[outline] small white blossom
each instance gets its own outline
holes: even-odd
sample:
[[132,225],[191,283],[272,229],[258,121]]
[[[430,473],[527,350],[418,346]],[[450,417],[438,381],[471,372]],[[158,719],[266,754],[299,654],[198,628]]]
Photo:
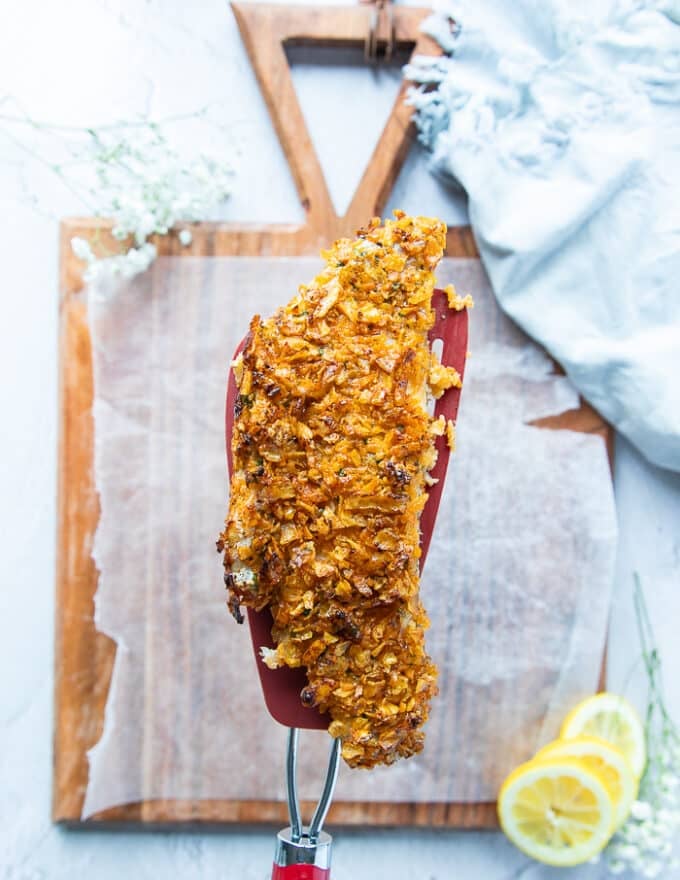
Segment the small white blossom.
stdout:
[[634,819],[643,821],[649,819],[652,815],[652,810],[650,804],[643,801],[637,800],[632,804],[630,814]]
[[648,848],[653,848],[657,842],[656,836],[654,833],[654,828],[653,823],[649,822],[647,823],[643,823],[639,828],[639,835],[638,839],[641,846]]
[[105,274],[104,268],[106,261],[100,260],[90,264],[83,274],[84,281],[89,284],[96,284]]
[[[154,235],[165,235],[182,223],[197,222],[208,219],[219,203],[229,195],[232,171],[226,162],[202,153],[190,160],[185,159],[172,147],[163,133],[157,126],[151,124],[128,129],[90,130],[91,148],[88,159],[93,166],[99,185],[96,192],[98,214],[113,218],[112,235],[118,241],[132,240],[135,244],[123,253],[96,258],[85,238],[73,239],[72,246],[75,254],[88,264],[84,274],[85,281],[92,282],[102,277],[128,279],[147,269],[156,257],[156,248],[147,240]],[[181,228],[177,237],[183,246],[192,244],[193,234],[189,228]]]
[[632,844],[628,844],[617,847],[617,855],[622,859],[629,861],[634,861],[640,856],[640,849],[636,846]]
[[662,808],[658,810],[656,818],[657,818],[657,822],[662,823],[665,825],[672,825],[674,821],[674,814],[669,810],[665,808]]
[[673,852],[680,827],[680,734],[664,703],[660,680],[661,662],[654,640],[639,581],[636,586],[635,602],[643,656],[650,686],[650,693],[646,716],[647,764],[640,785],[640,797],[632,805],[629,817],[617,831],[604,853],[609,873],[618,874],[629,870],[639,876],[651,879],[664,876],[674,863]]
[[71,247],[74,254],[77,258],[91,264],[95,260],[95,256],[88,241],[80,237],[73,237],[71,240]]
[[95,283],[106,278],[121,278],[127,281],[148,268],[157,256],[157,248],[152,244],[148,242],[138,248],[131,248],[125,253],[97,260],[90,264],[84,274],[84,280],[89,283]]
[[138,217],[136,222],[135,237],[138,244],[142,244],[156,230],[157,222],[156,216],[150,211],[146,210]]

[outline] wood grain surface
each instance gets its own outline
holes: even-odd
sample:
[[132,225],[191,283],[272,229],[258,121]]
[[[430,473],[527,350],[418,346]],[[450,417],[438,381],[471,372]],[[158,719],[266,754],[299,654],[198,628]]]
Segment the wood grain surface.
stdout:
[[[106,810],[81,823],[80,819],[88,780],[87,751],[100,739],[116,648],[113,642],[94,627],[93,614],[98,575],[90,554],[100,512],[93,474],[93,387],[91,346],[81,282],[82,264],[71,254],[70,239],[78,234],[114,252],[119,245],[110,235],[111,224],[103,219],[68,219],[61,224],[60,305],[60,440],[58,460],[58,527],[56,592],[55,697],[53,820],[69,824],[91,827],[135,825],[150,827],[183,824],[265,823],[282,824],[288,819],[285,804],[273,801],[180,800],[146,801]],[[307,221],[300,225],[201,224],[193,228],[192,246],[184,248],[173,235],[156,240],[160,255],[318,255],[318,250],[340,235],[350,235],[371,216],[380,214],[404,160],[413,135],[409,110],[399,98],[344,218],[337,216],[295,95],[283,47],[286,42],[337,45],[362,45],[366,35],[368,9],[359,7],[329,8],[235,5],[234,12],[293,175]],[[458,827],[495,827],[495,804],[334,803],[328,820],[331,825]],[[610,444],[611,430],[590,407],[584,407],[538,423],[542,426],[598,433]],[[436,51],[432,43],[420,34],[417,27],[428,10],[396,8],[396,42],[430,53]],[[478,257],[478,252],[469,227],[448,230],[447,257]]]

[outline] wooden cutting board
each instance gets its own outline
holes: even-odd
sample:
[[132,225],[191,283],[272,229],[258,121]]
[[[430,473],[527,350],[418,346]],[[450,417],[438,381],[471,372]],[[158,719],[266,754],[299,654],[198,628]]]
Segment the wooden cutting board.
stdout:
[[[87,751],[100,739],[116,649],[115,643],[96,629],[92,618],[98,575],[90,554],[100,513],[93,478],[92,351],[81,287],[82,264],[72,256],[70,241],[73,236],[91,237],[98,230],[103,243],[115,249],[108,222],[95,219],[64,220],[61,227],[60,301],[60,432],[58,488],[58,551],[56,587],[55,706],[53,820],[76,825],[208,823],[285,823],[287,816],[285,804],[276,801],[182,800],[138,802],[100,812],[82,824],[80,818],[88,780]],[[195,229],[191,248],[182,247],[173,236],[156,241],[160,255],[252,256],[313,255],[339,235],[351,235],[372,216],[381,214],[414,135],[401,92],[346,214],[338,218],[296,98],[283,43],[362,46],[368,27],[369,11],[359,7],[316,9],[305,7],[235,5],[233,9],[294,178],[307,221],[301,225],[202,224]],[[495,804],[335,803],[328,820],[333,824],[492,827],[496,824]],[[418,32],[419,24],[428,10],[401,8],[394,9],[397,44],[424,53],[437,53],[434,44]],[[602,434],[611,450],[611,431],[593,410],[584,404],[581,408],[540,422],[541,426]],[[475,257],[479,255],[469,227],[448,230],[447,257]]]

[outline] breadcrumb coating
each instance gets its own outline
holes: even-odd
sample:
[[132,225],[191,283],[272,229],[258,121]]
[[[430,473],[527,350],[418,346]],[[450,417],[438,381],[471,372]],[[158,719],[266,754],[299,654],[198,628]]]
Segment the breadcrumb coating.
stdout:
[[253,318],[246,347],[233,365],[238,388],[232,444],[233,464],[230,509],[217,549],[223,550],[230,609],[238,620],[241,605],[273,611],[275,651],[266,650],[267,666],[306,667],[308,684],[301,693],[302,703],[330,714],[329,734],[341,737],[343,758],[352,767],[374,767],[421,751],[430,700],[436,693],[437,669],[425,650],[424,634],[429,622],[419,596],[419,518],[427,497],[428,472],[436,460],[435,435],[445,433],[453,446],[453,425],[428,416],[427,401],[462,381],[455,370],[441,366],[429,350],[427,334],[435,319],[430,303],[435,283],[433,272],[444,251],[446,228],[442,221],[395,212],[395,220],[374,220],[353,239],[341,239],[323,254],[327,268],[269,319]]

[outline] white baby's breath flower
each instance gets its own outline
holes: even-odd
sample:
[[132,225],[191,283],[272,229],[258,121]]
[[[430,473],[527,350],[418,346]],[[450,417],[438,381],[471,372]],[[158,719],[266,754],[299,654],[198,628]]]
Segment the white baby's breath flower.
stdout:
[[73,253],[79,259],[89,263],[95,260],[95,256],[88,241],[81,237],[73,237],[70,242]]
[[633,861],[639,857],[640,853],[640,848],[632,844],[626,844],[618,847],[616,851],[617,856],[622,859],[628,861]]
[[643,829],[642,825],[636,822],[631,818],[623,827],[623,828],[619,834],[619,838],[629,843],[638,843],[641,841],[643,833]]
[[673,852],[680,827],[680,734],[664,703],[660,677],[661,661],[656,647],[641,587],[638,578],[634,598],[643,659],[650,687],[646,726],[648,761],[640,786],[641,796],[632,805],[629,818],[617,832],[605,851],[605,860],[610,873],[619,874],[629,870],[642,877],[653,878],[665,876],[674,863]]
[[[74,240],[72,246],[77,256],[88,264],[84,274],[85,281],[92,282],[102,277],[129,279],[147,269],[156,257],[156,249],[147,240],[153,235],[165,235],[183,223],[199,222],[208,219],[219,203],[229,195],[233,170],[226,162],[203,153],[190,160],[185,159],[174,149],[161,129],[152,123],[146,125],[109,130],[90,130],[91,142],[90,160],[99,185],[96,191],[98,213],[113,218],[112,235],[118,241],[132,240],[135,244],[122,253],[97,259],[85,239]],[[181,244],[188,247],[194,239],[190,229],[182,228],[177,234]]]
[[675,820],[673,812],[674,811],[663,808],[658,811],[656,819],[657,825],[657,829],[659,833],[665,833],[678,827],[678,824]]
[[123,277],[130,278],[137,274],[146,270],[156,257],[156,249],[154,244],[146,243],[136,249],[132,248],[121,259],[121,271]]
[[96,283],[98,279],[99,267],[98,263],[94,263],[87,268],[83,273],[83,279],[86,284],[91,284]]
[[640,821],[649,819],[652,815],[652,809],[649,803],[639,800],[635,800],[632,805],[630,812],[631,817]]
[[653,847],[656,842],[656,836],[654,833],[654,825],[650,822],[644,822],[639,827],[639,841],[641,846],[648,848]]
[[157,224],[157,219],[151,211],[145,210],[137,219],[135,233],[135,237],[138,244],[143,244],[146,239],[155,231]]
[[148,268],[157,256],[157,248],[151,243],[147,242],[138,248],[131,248],[125,253],[100,259],[90,264],[84,275],[84,280],[90,284],[99,282],[105,279],[121,278],[128,281]]

